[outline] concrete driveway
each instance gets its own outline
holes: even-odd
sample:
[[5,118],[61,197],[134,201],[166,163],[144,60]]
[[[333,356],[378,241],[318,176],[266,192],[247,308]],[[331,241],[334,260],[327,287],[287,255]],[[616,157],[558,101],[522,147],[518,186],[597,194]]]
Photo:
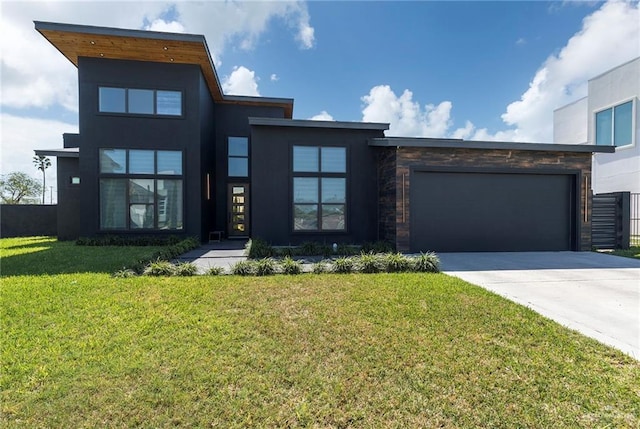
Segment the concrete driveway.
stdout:
[[618,349],[640,360],[640,260],[619,257],[593,252],[520,252],[516,253],[439,253],[442,271],[487,289],[515,302],[522,304],[561,324]]

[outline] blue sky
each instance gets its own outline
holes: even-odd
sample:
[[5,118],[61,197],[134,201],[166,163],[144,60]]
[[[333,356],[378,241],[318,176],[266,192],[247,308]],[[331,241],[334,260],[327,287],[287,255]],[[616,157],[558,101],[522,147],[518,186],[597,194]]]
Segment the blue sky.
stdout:
[[61,132],[77,132],[77,70],[32,28],[34,20],[204,34],[217,66],[219,77],[227,93],[295,98],[294,118],[391,122],[388,135],[398,135],[534,142],[552,142],[552,110],[586,95],[587,79],[640,55],[640,13],[637,2],[455,1],[367,2],[346,1],[208,2],[158,1],[78,2],[13,2],[0,0],[0,56],[2,63],[0,104],[2,132],[1,173],[20,170],[39,177],[31,162],[33,149],[62,147]]

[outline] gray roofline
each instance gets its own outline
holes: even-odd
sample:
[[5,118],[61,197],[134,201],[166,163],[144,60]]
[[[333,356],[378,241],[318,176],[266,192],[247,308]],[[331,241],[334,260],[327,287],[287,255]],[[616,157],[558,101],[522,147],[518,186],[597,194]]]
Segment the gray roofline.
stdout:
[[389,123],[353,122],[331,121],[302,120],[298,119],[263,118],[257,117],[249,117],[249,124],[255,126],[271,126],[290,127],[313,128],[338,129],[369,130],[379,130],[383,131],[389,129]]
[[615,147],[611,146],[606,146],[563,144],[537,143],[507,142],[481,141],[470,141],[459,139],[412,138],[394,137],[386,138],[373,138],[369,140],[369,145],[376,147],[411,147],[434,148],[448,148],[498,150],[550,151],[559,152],[594,153],[594,152],[609,153],[615,152]]
[[51,156],[65,158],[79,158],[79,148],[76,147],[72,148],[50,149],[38,149],[34,150],[35,154],[39,156]]
[[634,62],[640,60],[640,56],[638,56],[624,63],[618,65],[599,74],[588,79],[588,82],[599,78],[615,70],[623,67],[628,65],[629,64]]
[[202,35],[182,33],[177,33],[153,31],[134,29],[127,29],[97,26],[72,24],[48,22],[44,21],[34,21],[36,30],[69,32],[111,36],[130,37],[163,40],[167,40],[187,42],[201,42],[206,45],[205,37]]
[[231,95],[224,95],[224,100],[227,101],[250,102],[267,103],[284,103],[294,105],[294,99],[290,98],[265,97],[259,96],[253,96]]
[[553,111],[554,113],[567,107],[578,103],[589,98],[588,96],[585,96],[578,99],[559,107],[554,109]]

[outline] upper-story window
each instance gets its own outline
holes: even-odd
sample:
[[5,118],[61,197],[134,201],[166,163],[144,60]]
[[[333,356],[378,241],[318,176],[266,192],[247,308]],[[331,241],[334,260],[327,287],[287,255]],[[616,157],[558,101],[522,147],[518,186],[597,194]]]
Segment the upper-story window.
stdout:
[[293,146],[293,231],[346,231],[346,147]]
[[248,177],[249,173],[249,142],[247,137],[228,137],[228,177]]
[[108,87],[99,87],[99,111],[106,113],[119,113],[149,115],[172,116],[182,116],[182,92],[178,91]]
[[595,136],[596,145],[616,146],[619,147],[631,145],[633,142],[633,115],[634,105],[633,100],[626,102],[595,113]]

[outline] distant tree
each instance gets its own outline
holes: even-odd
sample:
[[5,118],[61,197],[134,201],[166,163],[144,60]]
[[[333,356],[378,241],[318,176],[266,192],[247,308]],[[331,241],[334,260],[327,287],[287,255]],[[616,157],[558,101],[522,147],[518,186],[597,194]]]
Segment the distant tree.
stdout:
[[42,190],[42,186],[37,180],[22,172],[13,172],[0,177],[0,196],[2,203],[9,204],[18,204],[25,203],[29,197],[38,197]]
[[33,162],[37,169],[42,171],[43,176],[42,191],[42,204],[45,204],[46,180],[45,170],[51,166],[51,160],[47,157],[42,155],[38,155],[33,157]]

